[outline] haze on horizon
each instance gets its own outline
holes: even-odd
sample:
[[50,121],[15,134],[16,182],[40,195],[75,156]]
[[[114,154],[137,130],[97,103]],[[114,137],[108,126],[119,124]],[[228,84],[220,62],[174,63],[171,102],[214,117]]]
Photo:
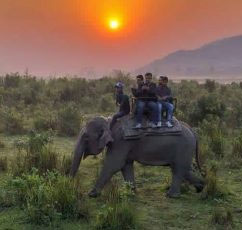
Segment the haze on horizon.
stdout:
[[[0,74],[8,72],[24,72],[27,67],[30,73],[39,75],[60,74],[79,74],[93,69],[99,73],[113,69],[132,70],[144,65],[171,52],[181,49],[192,49],[216,39],[242,34],[242,0],[236,0],[108,0],[99,1],[95,0],[23,0],[19,1],[13,0],[0,0]],[[107,24],[107,20],[117,18],[121,23],[119,29],[111,31]]]

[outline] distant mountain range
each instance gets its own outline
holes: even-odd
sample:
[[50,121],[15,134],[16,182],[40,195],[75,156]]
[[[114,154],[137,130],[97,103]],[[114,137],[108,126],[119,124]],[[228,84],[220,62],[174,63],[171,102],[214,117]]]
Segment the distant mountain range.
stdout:
[[134,72],[141,73],[150,71],[156,74],[170,74],[179,76],[183,76],[188,75],[188,76],[201,75],[242,75],[242,36],[235,36],[215,41],[205,45],[197,49],[191,50],[180,50],[176,52],[170,54],[161,59],[156,60],[145,66],[140,68]]

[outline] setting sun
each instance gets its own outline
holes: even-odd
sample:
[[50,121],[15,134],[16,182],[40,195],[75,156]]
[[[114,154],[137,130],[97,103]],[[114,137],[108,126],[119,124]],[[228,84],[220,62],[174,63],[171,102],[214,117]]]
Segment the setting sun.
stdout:
[[115,30],[119,28],[120,26],[120,22],[117,20],[110,20],[109,23],[109,27],[113,30]]

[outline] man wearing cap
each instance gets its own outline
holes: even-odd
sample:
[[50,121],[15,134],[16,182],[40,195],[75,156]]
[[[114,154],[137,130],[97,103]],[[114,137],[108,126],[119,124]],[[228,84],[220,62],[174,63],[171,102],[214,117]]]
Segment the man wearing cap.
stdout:
[[172,96],[171,89],[167,86],[168,82],[168,77],[166,76],[160,76],[159,80],[159,84],[157,88],[158,104],[158,113],[159,117],[157,127],[161,127],[162,113],[162,109],[164,108],[167,112],[167,120],[166,124],[169,128],[173,127],[172,123],[171,122],[172,120],[174,107],[172,103]]
[[129,114],[130,112],[130,110],[129,97],[123,93],[123,90],[124,84],[120,82],[118,82],[115,84],[116,94],[116,105],[119,106],[119,112],[118,112],[114,115],[110,124],[110,130],[113,127],[117,120],[117,119]]

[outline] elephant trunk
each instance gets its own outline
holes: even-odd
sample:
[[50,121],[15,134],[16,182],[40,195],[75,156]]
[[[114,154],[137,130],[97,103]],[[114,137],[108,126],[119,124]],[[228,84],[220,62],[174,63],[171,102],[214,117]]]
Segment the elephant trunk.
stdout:
[[70,176],[73,177],[75,176],[79,167],[81,159],[82,159],[85,152],[85,145],[82,140],[82,137],[80,137],[75,148],[74,155],[72,163],[70,172]]

